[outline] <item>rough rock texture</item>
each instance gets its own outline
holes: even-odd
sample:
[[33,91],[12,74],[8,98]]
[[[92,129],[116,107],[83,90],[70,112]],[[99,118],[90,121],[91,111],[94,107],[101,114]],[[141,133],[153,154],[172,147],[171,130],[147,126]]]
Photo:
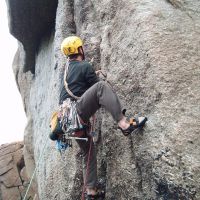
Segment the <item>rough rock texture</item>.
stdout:
[[[24,146],[22,142],[18,142],[16,143],[6,144],[0,146],[0,199],[3,200],[11,200],[22,199],[22,198],[25,193],[27,186],[29,182],[26,172],[26,168],[24,163],[23,150],[23,146]],[[33,190],[31,189],[27,197],[32,200],[34,196],[35,195]]]
[[[30,175],[42,154],[37,175],[38,190],[40,199],[78,200],[81,194],[82,174],[79,155],[77,146],[66,152],[63,161],[55,148],[54,143],[48,139],[50,114],[58,106],[58,97],[61,85],[65,60],[60,51],[60,44],[64,37],[75,33],[83,38],[85,42],[86,57],[93,62],[95,68],[104,70],[108,76],[108,80],[112,83],[124,106],[132,113],[146,114],[149,120],[145,130],[128,137],[123,137],[116,127],[108,113],[102,112],[102,123],[101,128],[102,140],[97,144],[98,150],[99,176],[106,181],[106,199],[115,200],[154,199],[177,200],[200,199],[200,67],[200,0],[123,0],[119,1],[109,0],[59,0],[56,8],[55,29],[41,25],[36,12],[25,13],[21,8],[27,6],[26,2],[20,1],[19,6],[15,6],[14,1],[8,1],[11,28],[11,33],[20,41],[19,48],[14,60],[13,66],[17,83],[23,99],[28,119],[28,123],[25,132],[25,162]],[[54,13],[52,8],[46,9],[40,6],[39,1],[32,1],[29,8],[46,13],[41,17],[49,16],[53,20]],[[37,23],[33,23],[29,30],[32,34],[30,40],[29,33],[21,31],[29,22],[29,18],[36,19]],[[31,38],[37,38],[37,52],[31,50],[31,59],[28,53],[35,41]],[[36,34],[43,26],[45,34]],[[28,62],[33,63],[27,67]]]

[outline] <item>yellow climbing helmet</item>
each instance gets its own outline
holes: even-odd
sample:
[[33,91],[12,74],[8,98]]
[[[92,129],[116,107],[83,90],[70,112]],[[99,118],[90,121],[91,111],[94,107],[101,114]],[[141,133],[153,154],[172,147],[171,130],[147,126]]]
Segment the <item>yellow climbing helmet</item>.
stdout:
[[75,54],[78,54],[79,53],[78,48],[82,46],[83,44],[82,40],[79,37],[75,36],[70,36],[66,38],[65,38],[62,43],[61,46],[61,50],[63,53],[64,54],[67,56]]

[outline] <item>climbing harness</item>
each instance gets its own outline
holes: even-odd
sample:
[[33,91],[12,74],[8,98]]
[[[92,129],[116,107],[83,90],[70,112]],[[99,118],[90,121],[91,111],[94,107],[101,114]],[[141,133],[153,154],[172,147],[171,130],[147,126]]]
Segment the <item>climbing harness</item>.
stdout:
[[[55,122],[59,121],[59,125],[61,125],[57,127],[61,127],[60,135],[57,139],[56,144],[56,148],[60,153],[65,151],[68,147],[72,147],[72,141],[73,139],[78,140],[83,140],[88,141],[88,138],[82,138],[83,132],[87,127],[87,124],[83,123],[80,118],[77,112],[76,105],[76,100],[77,100],[81,98],[77,96],[72,93],[69,88],[66,79],[68,71],[69,65],[69,60],[68,58],[65,67],[64,75],[63,79],[65,88],[69,95],[75,100],[71,100],[71,98],[67,98],[60,106],[58,113],[57,111],[57,116],[58,120]],[[82,133],[82,135],[78,134],[76,133]]]
[[67,77],[67,74],[69,65],[69,61],[68,59],[65,67],[64,78],[64,84],[65,88],[68,93],[74,100],[70,99],[72,98],[67,98],[60,106],[58,111],[54,112],[53,113],[51,119],[50,128],[51,126],[51,131],[50,138],[53,140],[61,140],[57,145],[60,148],[64,146],[67,146],[65,145],[60,145],[67,142],[64,142],[60,138],[63,134],[67,137],[72,137],[76,136],[77,131],[85,130],[86,126],[87,125],[83,123],[80,118],[77,112],[76,105],[77,101],[80,97],[74,95],[70,90],[66,81],[65,77]]

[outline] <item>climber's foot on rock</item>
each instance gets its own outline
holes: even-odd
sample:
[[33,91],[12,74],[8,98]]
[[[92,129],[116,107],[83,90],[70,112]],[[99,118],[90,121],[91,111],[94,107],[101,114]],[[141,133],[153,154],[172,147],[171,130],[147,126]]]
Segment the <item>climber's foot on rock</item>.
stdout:
[[140,117],[130,118],[128,122],[124,116],[123,119],[118,123],[119,127],[119,128],[125,136],[127,136],[132,133],[139,128],[142,128],[145,124],[147,120],[147,117]]

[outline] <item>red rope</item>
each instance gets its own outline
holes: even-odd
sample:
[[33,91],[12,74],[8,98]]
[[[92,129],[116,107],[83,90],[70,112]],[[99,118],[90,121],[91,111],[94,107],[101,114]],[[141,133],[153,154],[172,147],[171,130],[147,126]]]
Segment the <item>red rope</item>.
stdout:
[[[93,142],[92,136],[89,136],[90,144],[89,150],[88,157],[87,161],[86,174],[84,182],[84,186],[83,187],[81,200],[84,200],[85,199],[84,194],[86,187],[87,180],[89,172],[89,167],[91,154],[92,144],[92,140]],[[93,118],[90,132],[93,131],[94,131],[95,117],[94,115]]]

